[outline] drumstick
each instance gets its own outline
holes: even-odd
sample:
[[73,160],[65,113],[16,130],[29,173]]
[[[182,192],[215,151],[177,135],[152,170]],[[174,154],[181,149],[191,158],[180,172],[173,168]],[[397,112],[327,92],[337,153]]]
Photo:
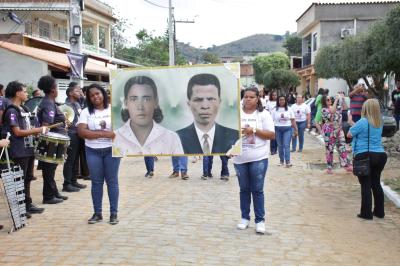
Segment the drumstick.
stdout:
[[46,127],[50,129],[57,127],[64,124],[64,122],[59,122],[61,123],[52,124],[54,125],[46,126]]

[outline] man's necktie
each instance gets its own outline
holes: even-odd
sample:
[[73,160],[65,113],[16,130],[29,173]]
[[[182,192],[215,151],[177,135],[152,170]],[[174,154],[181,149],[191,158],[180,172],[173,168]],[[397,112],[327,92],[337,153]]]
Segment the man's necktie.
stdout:
[[204,140],[203,145],[203,153],[206,154],[210,154],[211,152],[210,150],[210,146],[208,140],[209,136],[206,134],[204,134],[203,137]]

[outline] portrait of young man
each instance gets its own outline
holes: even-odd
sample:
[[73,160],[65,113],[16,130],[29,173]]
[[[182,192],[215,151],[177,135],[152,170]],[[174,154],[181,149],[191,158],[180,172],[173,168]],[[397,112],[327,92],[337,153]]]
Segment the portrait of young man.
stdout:
[[221,102],[221,88],[219,79],[215,75],[206,73],[197,74],[190,78],[187,87],[187,104],[193,116],[194,122],[188,126],[177,131],[182,143],[183,149],[185,154],[205,154],[226,153],[235,143],[239,136],[238,130],[225,127],[215,122],[215,120],[218,114]]

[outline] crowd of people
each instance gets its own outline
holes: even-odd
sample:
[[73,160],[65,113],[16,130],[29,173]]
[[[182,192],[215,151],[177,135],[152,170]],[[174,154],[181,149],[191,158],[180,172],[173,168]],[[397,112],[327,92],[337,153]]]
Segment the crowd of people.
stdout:
[[[210,76],[194,77],[188,87],[188,102],[194,117],[194,124],[175,133],[157,125],[164,118],[158,104],[157,88],[152,80],[146,77],[135,77],[129,80],[124,90],[125,109],[120,113],[125,125],[118,130],[113,132],[111,122],[111,110],[108,93],[101,85],[93,84],[82,89],[74,82],[69,83],[65,104],[74,110],[74,117],[69,121],[56,102],[59,90],[55,79],[50,76],[42,76],[38,82],[38,88],[32,96],[43,97],[36,111],[36,116],[32,116],[24,105],[28,98],[27,86],[14,80],[5,87],[0,84],[0,122],[2,137],[0,147],[8,147],[12,164],[20,166],[23,171],[27,217],[45,210],[34,204],[30,193],[31,181],[35,180],[34,171],[34,137],[50,132],[69,136],[67,158],[63,166],[63,182],[62,191],[67,193],[78,192],[87,186],[77,181],[79,177],[91,180],[91,193],[94,213],[87,223],[94,224],[103,220],[102,209],[103,187],[106,182],[110,206],[110,224],[118,224],[118,206],[119,192],[118,175],[121,157],[113,157],[113,140],[117,140],[120,152],[127,153],[133,150],[150,151],[159,149],[150,139],[171,140],[170,154],[196,153],[197,148],[206,155],[202,157],[203,167],[202,181],[212,178],[213,156],[208,154],[221,152],[215,130],[225,131],[224,136],[233,136],[232,132],[214,122],[215,114],[212,120],[198,115],[195,101],[202,99],[197,89],[206,86],[213,86],[213,99],[220,99],[219,83]],[[350,107],[346,105],[343,92],[331,97],[327,89],[320,89],[315,100],[315,116],[303,96],[292,91],[287,95],[280,95],[274,90],[268,92],[252,87],[242,90],[240,111],[242,144],[242,154],[235,156],[220,156],[222,165],[220,180],[229,181],[228,161],[232,159],[239,183],[241,220],[236,227],[242,230],[248,228],[250,221],[250,206],[253,201],[257,234],[265,232],[264,181],[268,166],[269,155],[279,154],[279,166],[290,168],[292,164],[291,153],[304,151],[304,131],[311,128],[313,119],[318,133],[323,136],[326,151],[327,173],[332,175],[334,148],[338,151],[340,165],[350,172],[354,170],[346,148],[346,138],[352,138],[353,158],[370,157],[370,176],[358,176],[362,198],[359,217],[364,219],[383,218],[385,214],[380,176],[387,159],[381,142],[382,125],[379,102],[375,99],[368,99],[366,89],[359,84],[349,93]],[[38,170],[42,170],[43,182],[42,204],[59,204],[69,198],[59,192],[55,179],[58,163],[39,159]],[[172,156],[172,178],[188,179],[188,156]],[[400,80],[392,96],[398,128],[400,113]],[[178,140],[189,137],[188,131],[209,133],[192,141],[202,143],[199,147]],[[153,177],[156,157],[145,155],[146,177]],[[143,115],[138,118],[133,111],[139,106],[151,116]],[[142,135],[131,136],[135,127],[141,128]],[[343,121],[352,127],[344,132]],[[374,209],[372,209],[372,191],[374,198]],[[9,140],[5,138],[8,131],[11,135]],[[206,108],[219,108],[215,104]],[[208,78],[210,82],[203,83]]]

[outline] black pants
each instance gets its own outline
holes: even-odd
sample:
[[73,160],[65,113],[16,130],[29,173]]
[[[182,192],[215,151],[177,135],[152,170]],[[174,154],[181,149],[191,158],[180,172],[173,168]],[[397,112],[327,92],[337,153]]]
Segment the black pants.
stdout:
[[55,179],[55,174],[57,166],[57,164],[44,162],[43,161],[39,161],[39,166],[42,171],[43,179],[43,200],[49,200],[55,197],[58,193],[58,191],[56,183],[54,177]]
[[80,175],[86,177],[90,175],[89,170],[87,164],[85,149],[85,140],[81,138],[79,138],[79,166],[78,170]]
[[[359,181],[361,186],[361,205],[360,216],[367,218],[372,218],[373,214],[379,217],[384,217],[385,214],[384,209],[384,194],[380,182],[381,173],[383,170],[387,160],[387,154],[383,152],[384,153],[369,152],[370,164],[370,176],[358,176]],[[356,158],[363,158],[368,155],[368,152],[356,154]],[[373,194],[374,198],[374,209],[372,213],[372,195]],[[371,188],[373,190],[371,195]]]
[[30,184],[32,180],[30,176],[28,174],[28,170],[30,157],[25,157],[23,158],[13,158],[14,165],[19,165],[21,168],[23,172],[24,183],[25,197],[25,202],[27,205],[32,203],[32,200],[30,194]]
[[74,183],[76,183],[77,179],[79,163],[79,138],[76,132],[72,134],[68,134],[70,138],[70,144],[67,151],[67,159],[64,164],[63,169],[64,182],[64,186]]

